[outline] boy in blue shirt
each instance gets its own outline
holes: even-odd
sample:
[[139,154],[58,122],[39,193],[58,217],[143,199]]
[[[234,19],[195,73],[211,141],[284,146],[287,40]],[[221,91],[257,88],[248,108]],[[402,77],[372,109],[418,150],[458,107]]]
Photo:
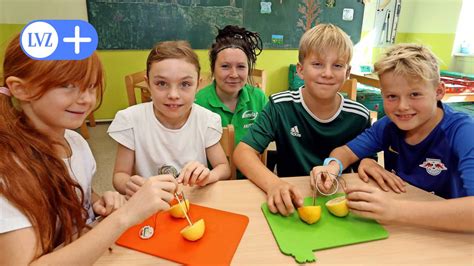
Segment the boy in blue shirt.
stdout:
[[[234,161],[239,170],[250,180],[266,192],[269,210],[274,213],[278,212],[285,216],[295,211],[295,207],[303,206],[303,197],[297,188],[280,177],[308,175],[314,165],[320,165],[333,149],[342,145],[353,139],[370,126],[369,111],[362,104],[343,98],[339,91],[350,74],[350,64],[353,46],[349,36],[336,26],[331,24],[320,24],[305,32],[300,41],[299,50],[299,62],[297,66],[298,75],[303,79],[305,84],[297,91],[285,91],[272,95],[268,103],[237,147],[234,153]],[[258,158],[271,141],[275,141],[278,152],[276,160],[278,176],[267,168]]]
[[[311,173],[311,185],[315,186],[318,175],[325,171],[334,174],[340,173],[341,169],[362,158],[359,168],[359,176],[368,183],[369,177],[373,178],[385,192],[391,189],[398,193],[404,192],[404,181],[424,190],[450,200],[442,201],[401,201],[393,199],[378,188],[366,186],[354,186],[346,189],[348,205],[354,214],[387,222],[397,222],[446,230],[465,231],[474,231],[474,145],[474,119],[466,114],[453,111],[450,107],[440,102],[445,93],[445,86],[440,80],[437,58],[426,48],[415,44],[401,44],[391,47],[382,59],[375,64],[375,70],[379,75],[386,116],[378,121],[369,129],[353,140],[331,152],[329,165],[315,167]],[[367,157],[374,153],[384,150],[385,169]],[[328,178],[324,184],[317,184],[320,189],[327,190],[332,182]]]

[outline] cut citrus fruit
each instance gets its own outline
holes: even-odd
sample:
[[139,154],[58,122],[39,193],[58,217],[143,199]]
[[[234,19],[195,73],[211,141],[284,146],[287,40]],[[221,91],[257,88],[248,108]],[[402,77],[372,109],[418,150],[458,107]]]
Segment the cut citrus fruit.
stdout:
[[205,223],[203,219],[200,219],[192,225],[189,225],[180,231],[181,235],[186,239],[190,241],[195,241],[200,239],[203,235],[205,231]]
[[321,214],[321,207],[319,206],[305,206],[298,208],[298,212],[300,219],[309,224],[312,224],[317,222],[318,221],[319,221]]
[[347,201],[344,195],[330,200],[326,202],[326,206],[329,211],[330,212],[334,215],[339,217],[343,217],[349,214],[349,210],[347,205]]
[[179,203],[178,203],[174,205],[168,210],[171,216],[177,218],[185,218],[185,212],[184,214],[183,209],[186,210],[186,208],[189,212],[189,206],[190,208],[189,201],[190,200],[185,200],[185,205],[186,203],[187,209],[183,203],[181,203],[181,204],[183,208],[180,207]]

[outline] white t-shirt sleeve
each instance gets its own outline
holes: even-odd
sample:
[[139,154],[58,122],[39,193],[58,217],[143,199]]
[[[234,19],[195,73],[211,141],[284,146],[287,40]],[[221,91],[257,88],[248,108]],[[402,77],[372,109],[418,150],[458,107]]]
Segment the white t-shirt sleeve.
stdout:
[[31,227],[32,225],[27,217],[9,202],[4,196],[0,195],[0,233],[4,233],[24,228]]
[[107,131],[110,136],[116,141],[122,145],[128,148],[128,149],[135,150],[135,139],[133,127],[133,122],[131,116],[131,112],[128,111],[131,109],[124,109],[126,110],[119,111],[112,122]]
[[221,120],[220,116],[212,112],[209,116],[205,136],[205,147],[207,148],[212,146],[218,142],[220,141],[222,134],[222,129]]

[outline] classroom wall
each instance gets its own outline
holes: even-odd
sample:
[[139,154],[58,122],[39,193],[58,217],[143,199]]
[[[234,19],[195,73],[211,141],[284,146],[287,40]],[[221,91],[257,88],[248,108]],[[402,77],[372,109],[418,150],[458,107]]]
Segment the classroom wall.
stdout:
[[[25,24],[34,19],[80,19],[87,20],[86,0],[51,0],[47,1],[37,0],[0,0],[0,59],[3,63],[4,52],[5,46],[10,38],[22,29]],[[125,89],[124,76],[131,73],[145,69],[145,63],[148,51],[127,50],[117,51],[98,51],[104,65],[106,73],[106,90],[104,99],[102,105],[94,114],[97,119],[113,119],[117,111],[128,106],[128,102]],[[287,89],[288,83],[288,65],[296,62],[297,58],[297,50],[265,50],[258,58],[256,67],[266,70],[268,79],[266,91],[267,95]],[[196,50],[199,57],[203,71],[209,71],[208,50]]]
[[[441,61],[440,68],[444,70],[449,68],[452,60],[452,50],[463,0],[402,0],[402,7],[399,19],[398,30],[395,43],[419,43],[428,46],[438,57]],[[363,22],[361,42],[356,45],[356,49],[355,64],[360,65],[371,64],[378,60],[386,47],[375,47],[372,41],[376,6],[378,1],[372,1],[366,5]]]
[[[446,69],[450,61],[452,46],[462,0],[403,0],[400,18],[399,31],[396,42],[419,42],[430,46],[439,57],[443,60],[442,69]],[[51,0],[47,1],[37,0],[0,0],[0,59],[3,63],[4,49],[6,44],[12,35],[20,31],[25,24],[34,19],[82,19],[86,20],[87,16],[86,4],[85,0]],[[106,90],[104,100],[101,107],[94,114],[97,119],[112,119],[117,111],[128,106],[124,80],[125,75],[144,69],[148,51],[127,50],[117,51],[98,51],[106,71]],[[256,67],[267,70],[267,95],[286,89],[288,82],[288,65],[297,61],[297,50],[265,50],[258,58]],[[197,50],[204,71],[209,71],[209,63],[207,50]],[[370,11],[365,13],[364,19],[371,17]],[[364,31],[371,26],[364,21]]]

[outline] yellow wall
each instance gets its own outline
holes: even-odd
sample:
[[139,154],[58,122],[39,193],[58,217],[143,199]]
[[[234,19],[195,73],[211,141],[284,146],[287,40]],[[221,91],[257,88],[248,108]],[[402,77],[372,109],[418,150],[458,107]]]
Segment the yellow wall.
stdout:
[[[451,53],[462,0],[403,0],[402,5],[402,10],[399,21],[399,29],[396,42],[415,42],[422,43],[430,47],[442,61],[441,68],[446,70],[451,61]],[[12,34],[19,32],[26,23],[35,19],[87,19],[86,0],[34,0],[22,1],[0,0],[0,61],[3,61],[5,43],[10,39]],[[106,92],[102,106],[95,114],[97,119],[112,119],[117,111],[127,106],[127,99],[124,82],[124,76],[144,69],[148,51],[124,50],[120,51],[108,50],[98,52],[105,66],[106,76]],[[265,50],[258,58],[256,67],[267,71],[267,95],[277,92],[288,88],[288,65],[297,62],[297,50]],[[366,7],[364,18],[362,41],[356,46],[353,65],[370,63],[381,53],[381,48],[373,49],[363,43],[365,38],[373,25],[373,17],[375,13],[371,11],[377,1],[371,1]],[[207,50],[197,50],[204,71],[209,71],[209,66]]]
[[[100,50],[99,54],[103,62],[106,73],[106,90],[104,99],[101,107],[94,114],[97,119],[112,119],[117,111],[122,109],[128,106],[124,80],[125,75],[139,71],[144,70],[147,55],[149,51],[125,50],[116,51],[114,50]],[[265,69],[267,73],[267,95],[284,90],[288,88],[288,65],[296,63],[297,59],[297,50],[266,50],[258,57],[256,68]],[[24,24],[0,24],[0,59],[3,63],[4,50],[7,43],[11,36],[22,30]],[[200,60],[203,71],[209,71],[208,50],[196,50]]]

